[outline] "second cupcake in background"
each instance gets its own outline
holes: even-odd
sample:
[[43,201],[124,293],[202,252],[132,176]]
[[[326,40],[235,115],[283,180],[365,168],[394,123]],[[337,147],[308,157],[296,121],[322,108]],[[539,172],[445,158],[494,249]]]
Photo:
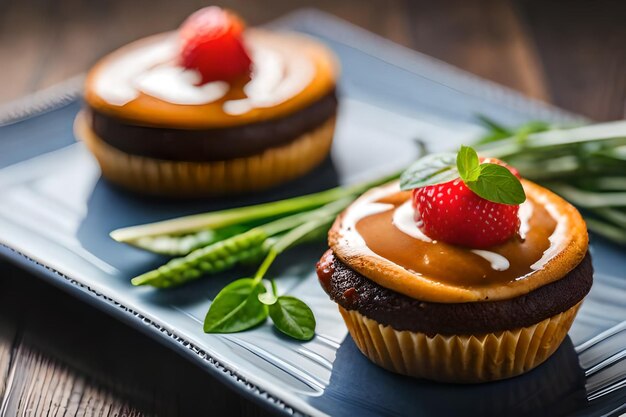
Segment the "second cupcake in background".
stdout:
[[215,7],[209,7],[192,14],[178,31],[152,36],[132,43],[103,58],[88,74],[85,89],[85,109],[76,117],[75,130],[77,137],[85,142],[98,161],[105,177],[121,186],[144,193],[171,196],[204,196],[233,194],[266,189],[305,174],[323,161],[331,148],[337,108],[335,89],[339,69],[334,55],[323,45],[305,36],[291,33],[279,33],[261,29],[245,29],[242,21],[231,12]]

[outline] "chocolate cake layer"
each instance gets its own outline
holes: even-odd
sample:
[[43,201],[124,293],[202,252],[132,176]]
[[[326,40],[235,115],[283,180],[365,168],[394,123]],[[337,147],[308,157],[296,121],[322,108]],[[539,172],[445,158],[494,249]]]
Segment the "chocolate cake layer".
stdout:
[[258,154],[266,149],[279,146],[296,139],[305,133],[319,126],[337,113],[337,98],[334,91],[309,106],[285,117],[245,125],[212,129],[193,130],[155,127],[133,124],[89,108],[87,113],[93,131],[101,140],[118,149],[129,154],[166,160],[198,162],[226,160]]
[[588,252],[582,262],[561,279],[537,289],[525,295],[507,300],[461,303],[436,303],[419,301],[381,286],[353,270],[333,256],[332,275],[328,274],[329,279],[320,281],[325,290],[333,300],[346,309],[355,310],[369,318],[400,331],[405,330],[430,334],[478,334],[509,330],[532,325],[567,310],[577,304],[590,290],[593,279],[593,270],[590,256]]

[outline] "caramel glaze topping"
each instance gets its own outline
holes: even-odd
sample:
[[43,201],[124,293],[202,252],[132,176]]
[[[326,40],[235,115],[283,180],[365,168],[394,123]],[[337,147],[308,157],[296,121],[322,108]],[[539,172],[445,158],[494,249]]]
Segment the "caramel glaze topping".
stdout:
[[520,235],[501,245],[479,250],[433,241],[421,233],[413,220],[413,209],[409,206],[410,192],[399,192],[399,184],[395,182],[370,190],[358,199],[337,218],[329,233],[329,245],[336,257],[350,268],[381,286],[421,301],[444,303],[460,303],[512,299],[563,278],[581,262],[587,252],[588,238],[584,220],[573,206],[552,192],[529,181],[521,180],[528,199],[520,208]]
[[[85,101],[93,111],[115,117],[127,123],[143,126],[183,129],[212,129],[239,126],[285,117],[314,103],[334,90],[340,67],[331,51],[320,43],[304,35],[250,28],[245,31],[245,41],[251,52],[257,73],[254,79],[245,78],[229,85],[219,81],[197,86],[198,80],[191,80],[193,71],[184,71],[178,65],[178,39],[176,33],[170,32],[154,35],[131,43],[104,57],[89,71],[85,85]],[[227,111],[228,103],[235,104],[242,99],[250,99],[256,95],[269,102],[262,105],[255,102],[239,109],[239,103],[235,112]]]
[[368,216],[358,221],[356,228],[370,250],[377,254],[406,269],[432,278],[436,280],[458,286],[485,286],[508,283],[535,271],[530,267],[541,258],[550,245],[549,238],[555,230],[556,222],[545,209],[529,197],[530,202],[533,206],[533,212],[529,222],[529,230],[524,239],[518,236],[501,245],[488,248],[489,252],[497,253],[507,259],[511,265],[505,270],[495,270],[489,261],[465,248],[440,242],[427,242],[410,236],[393,226],[394,210],[410,198],[410,192],[400,192],[381,199],[376,202],[394,205],[393,209]]

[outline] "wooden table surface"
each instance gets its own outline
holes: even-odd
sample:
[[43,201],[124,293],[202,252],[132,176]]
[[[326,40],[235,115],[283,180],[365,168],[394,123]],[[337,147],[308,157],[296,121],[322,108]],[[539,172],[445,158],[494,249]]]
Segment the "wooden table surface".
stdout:
[[[319,0],[312,2],[297,0],[234,0],[221,3],[238,11],[252,25],[266,22],[296,8],[316,6],[397,42],[538,98],[597,120],[621,119],[626,111],[626,1],[455,0],[345,0]],[[26,416],[263,415],[267,412],[234,394],[178,355],[115,320],[6,263],[0,262],[0,416]],[[1,0],[0,5],[0,105],[85,71],[98,57],[138,37],[174,28],[192,11],[207,4],[201,1],[145,0],[60,0]]]

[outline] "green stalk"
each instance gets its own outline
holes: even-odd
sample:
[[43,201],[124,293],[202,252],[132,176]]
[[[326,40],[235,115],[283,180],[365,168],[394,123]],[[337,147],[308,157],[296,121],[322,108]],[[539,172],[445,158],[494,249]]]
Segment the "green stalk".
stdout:
[[264,278],[268,270],[278,255],[302,241],[307,239],[309,235],[318,233],[320,228],[328,228],[338,214],[349,205],[352,200],[351,198],[346,198],[330,203],[312,212],[309,220],[292,229],[282,236],[269,250],[268,254],[255,274],[254,279],[257,284]]
[[231,268],[237,264],[260,256],[264,252],[263,243],[270,237],[293,228],[305,221],[307,213],[305,212],[283,218],[252,229],[248,231],[193,251],[183,258],[174,258],[166,264],[156,269],[145,273],[132,279],[132,285],[149,285],[160,288],[165,288],[180,285],[198,278],[207,273],[217,273]]
[[613,223],[622,229],[623,233],[626,233],[626,212],[617,209],[611,208],[601,208],[590,210],[595,214],[603,219]]
[[594,178],[582,179],[580,183],[587,188],[596,189],[600,191],[619,191],[626,190],[626,177],[608,176],[601,176]]
[[601,193],[582,190],[570,185],[562,183],[548,183],[545,185],[575,205],[584,208],[596,208],[618,206],[626,206],[626,192],[605,192]]
[[178,236],[167,235],[145,236],[132,241],[126,242],[131,245],[154,253],[171,256],[182,256],[188,254],[194,250],[201,248],[247,231],[254,227],[251,225],[243,224],[241,225],[235,225],[215,230],[211,229],[198,231],[194,233]]
[[617,227],[609,223],[604,222],[600,220],[592,218],[586,218],[585,220],[589,230],[615,242],[622,244],[626,244],[626,235],[624,227]]
[[298,212],[318,207],[343,195],[343,191],[340,187],[314,194],[302,196],[290,199],[267,203],[187,216],[164,221],[114,230],[110,235],[115,240],[121,242],[129,242],[146,236],[169,235],[176,235],[195,232],[201,230],[221,228],[256,220]]
[[505,159],[516,156],[521,153],[525,152],[538,151],[542,152],[557,149],[561,147],[571,147],[577,144],[604,143],[614,146],[621,146],[626,144],[626,121],[617,121],[567,129],[560,129],[537,133],[528,135],[522,143],[519,142],[518,138],[514,137],[493,142],[480,147],[479,151],[485,155]]
[[[334,217],[353,200],[350,196],[326,205],[318,209],[296,214],[253,228],[246,232],[193,251],[185,257],[173,259],[166,264],[156,269],[135,277],[131,281],[133,285],[149,285],[159,288],[167,288],[180,285],[196,279],[208,273],[214,274],[231,268],[237,264],[256,259],[267,253],[264,264],[268,262],[267,268],[273,261],[268,259],[277,255],[286,249],[285,244],[290,244],[296,230],[300,227],[307,224],[317,224],[321,218],[328,222],[329,217]],[[265,244],[270,237],[278,235],[284,233],[269,249]]]
[[349,196],[355,197],[368,189],[400,177],[400,171],[382,178],[351,186],[335,188],[316,193],[273,202],[187,216],[164,221],[114,230],[109,234],[115,241],[127,243],[136,242],[142,238],[163,235],[179,235],[192,233],[203,230],[219,229],[235,225],[277,217],[318,208],[330,202]]
[[148,285],[159,288],[168,288],[180,285],[199,278],[204,275],[218,273],[231,268],[240,263],[260,258],[265,252],[264,243],[268,237],[262,229],[256,228],[230,238],[196,250],[184,257],[172,259],[166,264],[156,269],[147,272],[132,279],[131,283],[136,286],[143,285]]

